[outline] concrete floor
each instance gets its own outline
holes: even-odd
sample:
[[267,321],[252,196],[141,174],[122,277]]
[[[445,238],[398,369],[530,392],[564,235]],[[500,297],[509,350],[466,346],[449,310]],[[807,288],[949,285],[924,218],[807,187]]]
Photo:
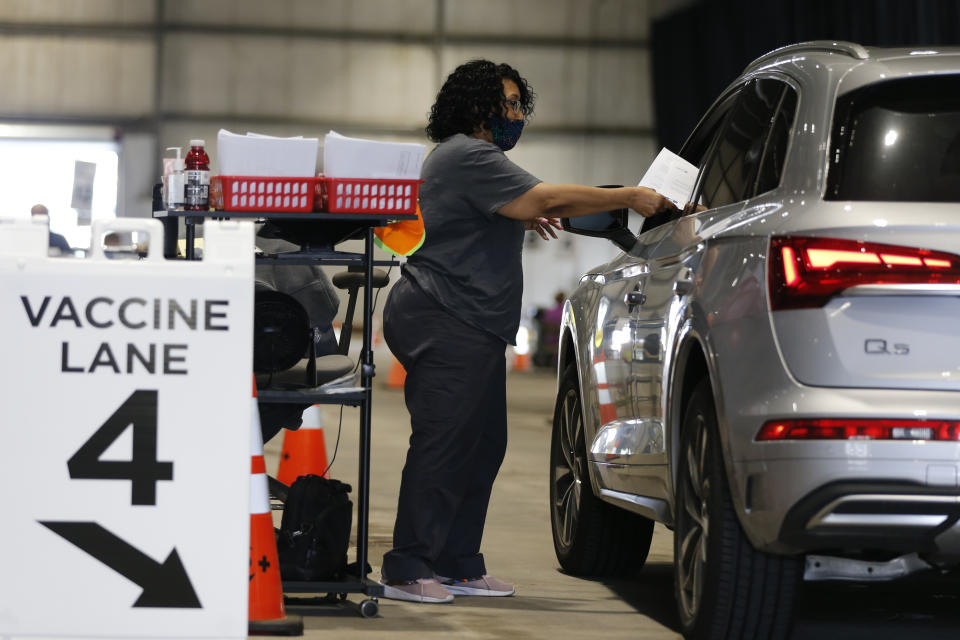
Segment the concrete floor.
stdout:
[[[316,604],[308,599],[288,604],[287,613],[304,615],[305,638],[514,638],[643,638],[649,640],[678,640],[672,581],[672,533],[658,524],[647,565],[638,579],[631,581],[599,581],[572,577],[560,572],[552,546],[547,497],[549,439],[555,384],[553,372],[512,373],[508,378],[509,438],[508,452],[493,492],[482,549],[490,572],[517,585],[517,595],[509,598],[458,598],[453,604],[427,605],[380,599],[380,615],[372,620],[359,617],[355,608]],[[903,637],[908,632],[914,640],[957,637],[960,626],[960,591],[956,577],[886,585],[807,585],[793,640],[827,640],[831,638],[883,640]],[[399,480],[410,429],[401,391],[384,386],[390,362],[379,355],[374,395],[369,556],[377,580],[382,554],[389,548]],[[344,408],[339,450],[330,475],[356,486],[359,410]],[[325,435],[329,454],[333,456],[340,407],[323,407]],[[266,446],[268,471],[275,471],[282,439],[278,436]],[[363,597],[351,594],[350,600],[357,603]]]

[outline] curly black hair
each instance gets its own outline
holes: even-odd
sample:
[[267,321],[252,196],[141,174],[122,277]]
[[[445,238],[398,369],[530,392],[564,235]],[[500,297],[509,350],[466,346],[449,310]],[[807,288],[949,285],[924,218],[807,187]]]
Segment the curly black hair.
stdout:
[[528,119],[532,113],[536,96],[525,79],[513,68],[506,64],[497,64],[481,58],[460,65],[448,77],[441,88],[431,109],[426,132],[430,140],[437,142],[457,133],[471,135],[484,127],[492,114],[501,114],[504,98],[502,79],[510,79],[516,83],[520,91],[521,109]]

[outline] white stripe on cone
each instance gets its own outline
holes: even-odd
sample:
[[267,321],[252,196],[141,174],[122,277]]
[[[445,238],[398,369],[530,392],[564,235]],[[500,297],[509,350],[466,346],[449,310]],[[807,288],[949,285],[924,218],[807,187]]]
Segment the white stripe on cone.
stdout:
[[594,367],[596,379],[598,384],[607,384],[607,379],[605,362],[601,360],[601,361],[595,363]]
[[250,480],[250,492],[251,515],[270,513],[270,508],[268,494],[268,486],[266,474],[252,474]]
[[313,405],[304,410],[302,417],[302,424],[300,429],[323,429],[321,409],[319,405]]
[[[256,514],[270,513],[267,477],[265,471],[261,473],[251,473],[250,480],[250,514]],[[252,397],[251,441],[251,465],[266,469],[263,457],[263,444],[256,397]]]

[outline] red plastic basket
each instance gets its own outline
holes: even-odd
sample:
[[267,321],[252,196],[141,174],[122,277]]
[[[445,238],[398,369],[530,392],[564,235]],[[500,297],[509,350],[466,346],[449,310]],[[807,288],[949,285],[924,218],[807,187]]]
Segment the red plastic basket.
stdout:
[[213,209],[231,211],[298,212],[311,212],[314,208],[315,185],[320,178],[310,177],[253,177],[220,175],[211,177],[210,190],[210,204]]
[[384,213],[407,214],[414,213],[416,209],[420,180],[361,179],[357,178],[327,178],[321,178],[317,188],[317,210],[333,213]]

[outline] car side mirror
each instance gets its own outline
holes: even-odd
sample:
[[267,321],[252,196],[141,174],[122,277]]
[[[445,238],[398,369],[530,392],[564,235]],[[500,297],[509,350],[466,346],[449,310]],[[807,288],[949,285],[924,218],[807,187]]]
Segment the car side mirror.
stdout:
[[[624,251],[629,251],[636,242],[636,237],[628,230],[628,212],[626,208],[599,212],[589,215],[571,218],[563,218],[561,222],[564,230],[579,235],[594,237],[600,237],[608,239]],[[616,188],[622,185],[600,185],[604,188]]]

